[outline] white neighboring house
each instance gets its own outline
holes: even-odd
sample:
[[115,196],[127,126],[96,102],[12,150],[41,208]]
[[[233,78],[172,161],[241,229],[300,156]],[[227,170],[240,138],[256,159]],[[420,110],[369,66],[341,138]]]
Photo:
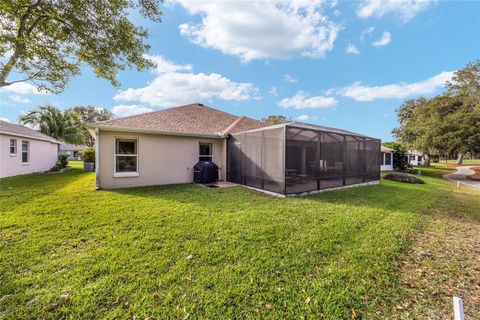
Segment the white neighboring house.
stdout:
[[394,149],[389,148],[382,145],[381,148],[381,171],[393,171],[393,155]]
[[55,164],[58,158],[58,149],[60,142],[48,136],[26,127],[6,122],[0,120],[0,178],[38,172],[42,172],[50,170]]
[[60,146],[59,156],[64,154],[67,155],[69,160],[80,160],[80,155],[79,153],[88,147],[83,145],[78,146],[62,142]]
[[407,163],[411,164],[409,165],[417,166],[424,165],[424,162],[425,158],[422,152],[415,150],[408,150],[406,154],[405,155]]

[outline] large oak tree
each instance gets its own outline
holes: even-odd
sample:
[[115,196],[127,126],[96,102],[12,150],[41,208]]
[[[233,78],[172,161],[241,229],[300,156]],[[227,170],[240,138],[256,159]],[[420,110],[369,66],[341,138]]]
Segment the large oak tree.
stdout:
[[140,70],[152,66],[152,62],[146,59],[144,53],[150,48],[144,41],[148,35],[146,29],[131,23],[131,17],[138,12],[145,18],[155,21],[160,21],[161,15],[160,6],[161,0],[102,0],[96,1],[74,0],[2,0],[0,4],[0,56],[4,57],[0,63],[0,88],[18,82],[29,81],[33,83],[41,90],[56,93],[62,92],[65,86],[72,77],[80,74],[83,65],[91,66],[97,76],[108,80],[115,86],[119,85],[116,75],[121,70],[134,67]]

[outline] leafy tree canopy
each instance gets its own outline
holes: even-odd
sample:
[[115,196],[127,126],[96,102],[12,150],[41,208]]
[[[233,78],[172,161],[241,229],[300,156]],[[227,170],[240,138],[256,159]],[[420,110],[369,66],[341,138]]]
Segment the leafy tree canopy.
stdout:
[[115,86],[119,85],[116,76],[119,71],[135,67],[140,71],[153,65],[143,54],[150,48],[144,41],[148,35],[146,29],[134,25],[129,19],[133,11],[139,11],[143,17],[157,22],[161,19],[160,0],[104,0],[100,1],[68,0],[5,0],[0,3],[0,56],[7,57],[0,65],[0,88],[17,82],[31,81],[41,90],[57,93],[62,92],[68,82],[72,77],[80,74],[82,65],[88,65],[93,69],[96,75],[109,81]]
[[279,115],[270,115],[262,119],[262,121],[267,123],[271,125],[273,125],[285,123],[290,121],[292,120],[286,117],[287,116]]
[[37,128],[40,132],[58,140],[71,144],[80,145],[84,143],[84,135],[85,127],[77,113],[70,110],[61,111],[57,108],[51,105],[43,105],[20,116],[19,122],[24,125],[29,125]]
[[[92,106],[79,106],[69,109],[78,114],[81,121],[85,124],[90,123],[94,123],[96,122],[109,120],[113,118],[113,113],[109,109],[96,107]],[[95,142],[93,138],[86,127],[83,133],[84,139],[84,144],[88,146],[93,147]]]

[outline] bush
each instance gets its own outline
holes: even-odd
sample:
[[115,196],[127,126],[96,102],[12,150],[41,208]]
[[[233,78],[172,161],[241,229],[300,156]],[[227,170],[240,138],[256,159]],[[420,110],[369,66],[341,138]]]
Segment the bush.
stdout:
[[60,168],[65,168],[68,164],[68,155],[62,154],[58,156],[58,161],[57,159],[56,165],[60,165],[62,167]]
[[89,162],[94,163],[95,161],[95,149],[91,147],[84,149],[80,154],[81,159],[85,162]]
[[60,172],[62,169],[63,168],[60,162],[61,161],[57,161],[55,165],[56,166],[54,166],[48,171],[51,172]]
[[405,174],[399,173],[391,173],[386,175],[385,174],[384,179],[385,179],[398,182],[406,183],[419,184],[424,184],[425,182],[423,180],[413,176]]

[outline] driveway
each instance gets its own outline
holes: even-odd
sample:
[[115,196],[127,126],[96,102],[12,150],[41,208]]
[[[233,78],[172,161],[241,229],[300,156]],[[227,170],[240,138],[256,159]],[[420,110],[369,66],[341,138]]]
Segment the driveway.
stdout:
[[456,168],[457,170],[455,173],[447,174],[443,176],[446,179],[461,183],[462,184],[470,186],[476,188],[480,189],[480,182],[471,180],[470,180],[466,177],[475,173],[475,172],[469,168],[476,166],[462,166]]

